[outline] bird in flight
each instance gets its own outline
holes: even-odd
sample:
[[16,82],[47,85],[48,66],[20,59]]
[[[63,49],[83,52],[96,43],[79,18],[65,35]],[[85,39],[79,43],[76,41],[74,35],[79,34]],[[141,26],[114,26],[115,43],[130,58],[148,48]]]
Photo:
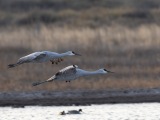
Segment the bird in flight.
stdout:
[[80,77],[87,76],[89,76],[101,74],[114,73],[103,68],[95,71],[88,71],[78,68],[78,66],[76,65],[72,65],[70,66],[69,66],[61,70],[54,75],[50,78],[47,80],[40,82],[36,82],[31,85],[36,86],[47,82],[51,82],[55,80],[63,80],[67,82],[71,82],[69,81],[74,80]]
[[15,67],[24,63],[38,63],[47,62],[49,61],[53,64],[58,64],[59,62],[63,61],[63,57],[68,56],[72,56],[76,55],[81,56],[81,55],[72,51],[70,51],[63,53],[59,53],[48,51],[42,51],[40,52],[35,52],[20,58],[15,64],[9,64],[8,67],[11,68]]

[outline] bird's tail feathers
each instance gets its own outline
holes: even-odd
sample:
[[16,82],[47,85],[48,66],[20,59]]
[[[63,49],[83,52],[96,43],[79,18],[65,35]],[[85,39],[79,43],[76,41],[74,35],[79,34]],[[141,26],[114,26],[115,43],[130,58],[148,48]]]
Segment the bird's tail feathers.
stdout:
[[12,68],[17,66],[19,64],[15,63],[17,64],[10,64],[9,63],[8,68]]
[[32,86],[36,86],[47,82],[51,82],[55,79],[53,77],[55,76],[52,77],[45,81],[40,82],[36,82],[32,84]]
[[48,81],[43,81],[41,82],[36,82],[32,84],[32,86],[36,86],[44,83]]

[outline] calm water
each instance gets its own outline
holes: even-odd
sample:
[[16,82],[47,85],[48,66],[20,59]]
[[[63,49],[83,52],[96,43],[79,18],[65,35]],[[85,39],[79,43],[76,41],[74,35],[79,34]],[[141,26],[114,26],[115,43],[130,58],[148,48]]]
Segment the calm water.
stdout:
[[[160,120],[160,103],[141,103],[139,104],[108,104],[102,105],[82,106],[59,106],[61,107],[53,106],[48,107],[34,106],[28,106],[24,108],[18,108],[4,107],[0,107],[0,120]],[[66,111],[74,109],[77,109],[77,111],[80,107],[83,111],[83,113],[82,114],[74,115],[63,115],[65,116],[59,115],[59,112],[64,110]]]

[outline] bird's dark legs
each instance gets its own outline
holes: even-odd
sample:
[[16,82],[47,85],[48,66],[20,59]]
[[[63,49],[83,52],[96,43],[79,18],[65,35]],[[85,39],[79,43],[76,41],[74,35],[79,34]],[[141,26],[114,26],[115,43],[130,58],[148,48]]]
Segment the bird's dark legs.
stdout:
[[54,61],[52,60],[49,61],[53,64],[54,64]]
[[56,59],[50,60],[52,64],[57,64],[61,62],[62,61],[64,60],[61,58]]
[[69,82],[71,81],[66,81],[66,83]]
[[60,61],[63,61],[62,57],[61,59],[60,57]]

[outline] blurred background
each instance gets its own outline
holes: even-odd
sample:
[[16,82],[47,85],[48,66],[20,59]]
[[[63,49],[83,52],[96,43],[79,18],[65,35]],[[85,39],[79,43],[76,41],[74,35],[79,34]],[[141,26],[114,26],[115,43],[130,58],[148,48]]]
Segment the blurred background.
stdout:
[[[26,91],[49,90],[68,90],[73,89],[84,90],[91,89],[95,90],[114,89],[137,88],[154,88],[160,86],[160,0],[0,0],[0,81],[0,91]],[[116,73],[114,74],[109,74],[101,76],[82,78],[69,83],[56,81],[57,82],[47,83],[36,87],[32,87],[33,82],[46,80],[53,75],[59,70],[71,64],[76,64],[80,68],[88,70],[95,70],[101,68],[105,68]],[[51,63],[35,64],[24,64],[9,70],[6,66],[11,63],[14,63],[21,57],[36,51],[46,50],[57,52],[63,52],[71,50],[83,55],[80,57],[68,57],[61,63],[57,65],[52,65]]]

